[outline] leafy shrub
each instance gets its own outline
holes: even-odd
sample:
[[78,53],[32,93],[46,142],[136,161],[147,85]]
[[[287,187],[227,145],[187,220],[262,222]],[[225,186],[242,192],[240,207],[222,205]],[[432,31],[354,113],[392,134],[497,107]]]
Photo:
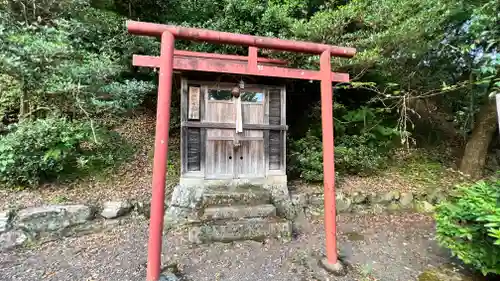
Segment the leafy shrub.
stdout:
[[77,169],[88,169],[90,164],[109,165],[115,161],[108,146],[94,142],[94,137],[109,146],[114,143],[111,138],[115,137],[100,128],[93,131],[88,123],[73,122],[63,118],[46,118],[48,119],[26,120],[8,127],[8,133],[0,137],[0,182],[8,186],[34,186],[42,181],[57,178],[63,172],[73,172]]
[[308,132],[305,137],[291,142],[290,164],[288,167],[292,173],[296,173],[301,178],[307,181],[323,181],[323,165],[322,144],[321,139]]
[[335,160],[336,168],[350,174],[356,174],[367,175],[379,169],[387,158],[384,152],[379,151],[376,147],[372,147],[368,142],[368,138],[364,136],[354,135],[352,136],[344,136],[335,147]]
[[[350,110],[340,103],[335,103],[335,158],[336,170],[340,173],[367,175],[379,169],[383,164],[398,135],[395,124],[390,121],[385,110],[377,108],[362,107]],[[323,177],[323,165],[321,131],[320,106],[312,108],[310,128],[305,137],[291,142],[289,170],[307,181],[321,181]]]
[[[337,171],[341,173],[356,174],[366,175],[380,168],[386,159],[385,153],[381,152],[375,148],[371,147],[367,142],[366,137],[355,135],[353,136],[345,136],[335,144],[335,166]],[[323,181],[323,148],[321,139],[308,132],[306,136],[292,143],[291,163],[290,168],[302,178],[307,181]]]
[[474,184],[472,186],[460,187],[458,195],[448,201],[443,202],[436,207],[437,238],[441,245],[451,250],[451,252],[465,263],[470,265],[479,270],[485,275],[489,273],[500,274],[500,179],[495,182],[489,182],[481,181]]

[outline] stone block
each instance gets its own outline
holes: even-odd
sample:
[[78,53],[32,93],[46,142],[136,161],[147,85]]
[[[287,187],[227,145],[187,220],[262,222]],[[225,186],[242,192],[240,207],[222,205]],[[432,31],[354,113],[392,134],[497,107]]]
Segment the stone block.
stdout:
[[9,211],[3,211],[1,212],[0,213],[0,233],[6,232],[6,231],[10,229],[11,225],[11,212]]
[[362,204],[366,203],[368,199],[366,194],[360,192],[356,192],[351,196],[353,204]]
[[268,204],[263,205],[249,206],[236,206],[214,207],[206,208],[203,213],[201,220],[210,220],[239,219],[244,218],[263,217],[276,216],[276,209],[274,205]]
[[19,212],[17,218],[17,226],[25,229],[28,231],[36,233],[56,231],[61,230],[67,227],[84,223],[92,219],[93,217],[93,212],[90,207],[83,205],[52,205],[50,206],[36,207],[24,209]]
[[318,206],[316,207],[324,206],[324,194],[322,193],[312,193],[314,194],[310,194],[309,200],[309,204],[313,206]]
[[406,193],[402,193],[400,198],[399,200],[399,204],[400,202],[401,207],[406,208],[411,207],[413,204],[414,197],[412,192],[404,192]]
[[130,212],[133,206],[127,201],[109,201],[104,203],[103,208],[103,209],[100,215],[105,218],[110,219],[116,218],[127,214]]
[[458,269],[453,268],[449,266],[442,266],[440,267],[427,269],[423,273],[419,275],[418,280],[427,281],[469,281],[478,280],[474,276],[470,276]]
[[135,207],[138,214],[142,215],[146,218],[149,219],[150,217],[150,202],[148,201],[141,201],[134,204],[136,205]]
[[271,202],[271,194],[267,190],[261,189],[236,189],[234,190],[224,189],[212,189],[206,190],[203,196],[203,206],[207,207],[212,206],[219,206],[242,205],[252,205],[267,204]]
[[389,203],[386,208],[387,208],[387,211],[394,212],[399,210],[400,209],[400,205],[399,205],[396,203]]
[[395,191],[387,191],[389,192],[372,193],[370,194],[369,199],[370,203],[375,204],[388,204],[399,198],[400,196],[399,192]]
[[171,199],[170,205],[173,206],[187,208],[197,208],[201,202],[205,189],[203,186],[188,186],[178,185],[174,187]]
[[291,195],[291,200],[293,205],[298,207],[301,208],[305,207],[308,203],[308,195],[305,193],[297,193]]
[[241,240],[263,240],[267,237],[283,238],[291,236],[292,230],[292,224],[288,221],[280,221],[260,219],[245,219],[247,220],[225,222],[220,224],[210,224],[195,226],[192,227],[189,232],[189,241],[196,244],[215,242],[229,242]]
[[161,275],[159,281],[178,281],[180,280],[175,274],[171,273],[165,273]]
[[417,211],[425,213],[433,213],[435,209],[435,207],[430,203],[426,201],[421,201],[417,203],[416,206]]
[[336,198],[336,208],[337,212],[349,212],[351,209],[352,202],[350,198],[346,198],[346,197],[341,196]]
[[13,230],[0,234],[0,251],[5,251],[10,250],[25,243],[28,238],[28,236],[23,232],[19,230]]

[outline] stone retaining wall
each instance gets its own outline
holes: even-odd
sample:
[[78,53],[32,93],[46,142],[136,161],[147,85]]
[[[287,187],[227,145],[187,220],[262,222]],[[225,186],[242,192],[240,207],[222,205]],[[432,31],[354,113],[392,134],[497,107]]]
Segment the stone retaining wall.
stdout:
[[9,210],[0,212],[0,251],[7,250],[23,244],[28,241],[41,240],[49,240],[56,239],[60,237],[78,235],[90,233],[98,231],[112,227],[122,222],[119,217],[129,214],[135,206],[127,201],[118,201],[116,202],[106,202],[102,206],[72,205],[49,205],[37,207],[33,207],[17,210]]
[[[336,196],[336,208],[338,213],[354,212],[357,213],[378,213],[386,211],[413,210],[426,213],[433,212],[433,204],[442,200],[445,196],[440,196],[420,194],[415,194],[411,192],[407,192],[401,193],[396,191],[382,192],[378,193],[370,192],[357,192],[350,194],[344,193],[341,191],[337,191]],[[292,202],[296,210],[314,214],[321,213],[324,207],[324,197],[323,193],[315,192],[291,193]]]
[[[0,211],[0,251],[8,250],[21,245],[28,241],[57,239],[61,237],[85,234],[109,229],[124,222],[131,214],[142,215],[149,219],[149,202],[132,202],[124,200],[107,202],[99,206],[93,206],[80,204],[72,205],[50,205],[14,210]],[[422,212],[432,212],[434,203],[438,202],[442,198],[428,196],[416,195],[412,193],[401,193],[393,191],[384,193],[361,193],[345,194],[337,191],[337,209],[338,213],[347,212],[375,212],[409,210],[415,209]],[[323,208],[323,194],[316,192],[295,193],[291,192],[291,198],[293,213],[297,214],[302,211],[314,215],[321,215]]]

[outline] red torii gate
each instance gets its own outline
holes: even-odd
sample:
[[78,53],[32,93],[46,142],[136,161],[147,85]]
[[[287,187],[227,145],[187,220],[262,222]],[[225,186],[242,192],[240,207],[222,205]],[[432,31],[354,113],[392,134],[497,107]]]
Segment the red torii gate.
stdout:
[[[181,70],[213,72],[312,80],[321,80],[321,100],[324,184],[325,221],[327,265],[334,266],[338,264],[336,237],[335,179],[334,164],[333,105],[333,95],[332,82],[349,82],[349,75],[345,73],[331,73],[331,56],[346,57],[354,57],[356,49],[308,42],[287,40],[206,30],[132,21],[127,21],[127,28],[131,34],[161,37],[161,48],[160,57],[133,55],[133,65],[159,68],[158,100],[152,187],[152,194],[148,251],[147,281],[158,281],[160,277],[162,240],[164,209],[164,195],[167,161],[172,83],[173,69]],[[258,48],[313,54],[320,54],[320,71],[315,71],[274,66],[278,64],[287,64],[283,61],[257,57]],[[174,39],[182,39],[220,44],[229,44],[249,47],[248,56],[221,55],[174,50]]]

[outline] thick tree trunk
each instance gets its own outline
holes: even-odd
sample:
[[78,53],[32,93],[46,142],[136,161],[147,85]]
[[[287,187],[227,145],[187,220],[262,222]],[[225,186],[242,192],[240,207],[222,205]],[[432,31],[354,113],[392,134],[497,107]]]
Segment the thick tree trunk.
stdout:
[[460,165],[460,171],[474,178],[478,178],[481,177],[485,164],[489,146],[497,127],[497,117],[496,102],[492,99],[481,107],[480,111],[476,120],[474,128],[469,140],[468,141]]

